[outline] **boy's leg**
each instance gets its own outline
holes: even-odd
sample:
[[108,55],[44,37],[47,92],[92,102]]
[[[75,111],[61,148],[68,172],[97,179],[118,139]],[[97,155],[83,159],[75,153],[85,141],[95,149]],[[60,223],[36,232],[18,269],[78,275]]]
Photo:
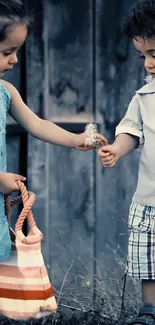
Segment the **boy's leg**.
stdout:
[[153,303],[151,304],[155,305],[155,280],[142,280],[142,298],[144,303],[148,302],[149,303]]
[[136,325],[143,324],[155,325],[155,278],[154,255],[154,249],[155,227],[155,207],[148,207],[140,204],[132,203],[130,207],[129,220],[129,227],[130,233],[128,245],[128,265],[127,269],[128,273],[131,277],[141,279],[142,289],[142,296],[143,304],[140,309],[137,313],[137,316],[133,317],[131,321],[128,322],[128,324]]
[[155,280],[142,280],[142,295],[143,305],[140,309],[137,316],[127,323],[127,325],[143,325],[141,324],[155,325]]

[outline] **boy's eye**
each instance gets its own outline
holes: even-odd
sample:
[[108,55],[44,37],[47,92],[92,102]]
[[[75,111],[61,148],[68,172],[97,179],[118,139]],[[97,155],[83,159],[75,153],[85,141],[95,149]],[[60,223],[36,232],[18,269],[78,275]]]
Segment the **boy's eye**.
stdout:
[[145,59],[145,56],[144,55],[140,55],[139,58],[141,59]]
[[4,56],[8,56],[13,52],[3,52]]

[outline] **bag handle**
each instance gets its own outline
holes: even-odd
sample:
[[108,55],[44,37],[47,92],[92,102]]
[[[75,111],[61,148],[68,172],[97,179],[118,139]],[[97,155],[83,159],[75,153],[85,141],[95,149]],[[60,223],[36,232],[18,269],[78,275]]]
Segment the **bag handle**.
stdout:
[[[18,196],[14,199],[10,201],[10,199],[8,195],[5,196],[5,211],[8,219],[8,223],[10,223],[11,209],[13,206],[22,202],[23,202],[23,208],[18,218],[16,223],[15,228],[16,235],[22,243],[29,244],[36,243],[40,242],[43,237],[42,233],[40,231],[37,227],[33,216],[32,210],[31,210],[36,198],[34,193],[32,192],[28,192],[24,183],[18,180],[17,183],[18,187],[21,192],[21,196]],[[30,227],[30,233],[26,236],[24,235],[22,230],[24,221],[26,218]]]

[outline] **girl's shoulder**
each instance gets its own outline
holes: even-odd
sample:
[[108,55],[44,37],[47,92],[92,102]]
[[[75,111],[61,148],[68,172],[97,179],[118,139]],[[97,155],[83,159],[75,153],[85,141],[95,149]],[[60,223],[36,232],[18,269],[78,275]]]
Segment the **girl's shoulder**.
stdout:
[[19,95],[19,93],[17,89],[10,83],[9,82],[2,79],[0,79],[0,84],[6,91],[10,97],[10,99],[12,99],[18,95]]
[[9,89],[9,83],[1,79],[0,80],[0,91],[1,105],[4,105],[4,108],[8,111],[10,107],[12,97]]
[[11,100],[12,95],[11,97],[10,86],[11,84],[8,82],[1,79],[0,80],[0,86],[1,90],[4,94],[4,95],[8,96],[10,100]]

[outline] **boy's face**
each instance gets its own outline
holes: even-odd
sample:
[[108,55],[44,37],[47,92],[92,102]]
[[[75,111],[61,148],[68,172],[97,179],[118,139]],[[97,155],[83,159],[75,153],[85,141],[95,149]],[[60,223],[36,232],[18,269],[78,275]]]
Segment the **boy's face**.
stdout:
[[137,35],[136,39],[133,39],[133,43],[136,49],[140,54],[140,57],[144,59],[144,66],[147,72],[153,77],[155,77],[155,38],[144,38],[144,39],[138,36]]

